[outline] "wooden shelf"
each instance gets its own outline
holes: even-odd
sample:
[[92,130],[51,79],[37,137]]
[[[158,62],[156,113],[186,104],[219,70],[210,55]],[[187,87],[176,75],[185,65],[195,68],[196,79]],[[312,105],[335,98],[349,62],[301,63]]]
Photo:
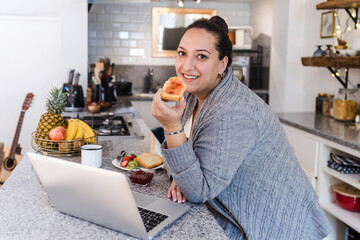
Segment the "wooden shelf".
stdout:
[[339,56],[335,57],[302,57],[301,59],[304,66],[328,67],[341,68],[360,68],[360,56]]
[[329,0],[327,1],[316,5],[316,9],[318,10],[325,9],[330,9],[349,8],[359,8],[360,6],[360,0]]
[[360,189],[360,174],[343,174],[336,171],[326,166],[324,166],[323,169],[324,172],[350,185],[351,185],[356,188]]

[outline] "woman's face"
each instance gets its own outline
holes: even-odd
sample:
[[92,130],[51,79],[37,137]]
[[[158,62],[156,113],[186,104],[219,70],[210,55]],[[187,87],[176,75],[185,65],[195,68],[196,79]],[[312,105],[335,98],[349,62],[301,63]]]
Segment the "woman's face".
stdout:
[[221,74],[225,71],[227,63],[227,57],[219,61],[219,53],[215,48],[217,40],[214,35],[208,32],[205,29],[193,28],[187,31],[182,38],[177,49],[178,54],[176,60],[176,71],[178,75],[186,85],[186,91],[194,94],[198,98],[203,99],[207,97],[220,81],[217,74]]

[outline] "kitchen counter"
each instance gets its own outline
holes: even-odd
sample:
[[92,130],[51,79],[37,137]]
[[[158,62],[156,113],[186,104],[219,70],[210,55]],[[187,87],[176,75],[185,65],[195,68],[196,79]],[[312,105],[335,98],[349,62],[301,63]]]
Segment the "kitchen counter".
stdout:
[[[36,174],[33,170],[29,159],[25,156],[4,184],[0,189],[0,231],[1,239],[134,239],[127,235],[63,214],[59,212],[50,206],[50,202],[44,189],[38,180]],[[160,233],[156,239],[227,239],[226,235],[204,204],[194,204],[185,202],[192,207],[188,212],[175,222]],[[118,137],[99,137],[98,143],[103,145],[103,163],[102,168],[117,172],[121,172],[127,175],[130,174],[113,166],[111,162],[123,149],[130,153],[154,152],[160,154],[160,145],[154,136],[141,118],[137,117],[134,120],[141,130],[144,137],[140,139],[122,139]],[[162,198],[166,198],[166,194],[170,184],[165,169],[158,169],[151,183],[147,187],[131,185],[132,190]],[[129,111],[127,110],[135,111],[128,103],[125,97],[122,102],[118,100],[118,104],[112,107],[114,112]],[[80,157],[69,157],[64,159],[76,162],[80,162]]]
[[336,120],[335,119],[311,112],[305,112],[301,113],[276,113],[282,123],[305,131],[337,143],[356,150],[360,150],[360,131],[355,129],[353,122],[344,122]]

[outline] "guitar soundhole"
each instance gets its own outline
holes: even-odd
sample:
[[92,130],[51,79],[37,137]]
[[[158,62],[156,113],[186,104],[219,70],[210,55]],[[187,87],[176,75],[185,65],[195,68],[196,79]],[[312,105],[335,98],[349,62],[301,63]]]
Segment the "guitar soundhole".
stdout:
[[7,158],[4,163],[4,168],[9,171],[11,171],[15,168],[16,164],[16,163],[15,159]]

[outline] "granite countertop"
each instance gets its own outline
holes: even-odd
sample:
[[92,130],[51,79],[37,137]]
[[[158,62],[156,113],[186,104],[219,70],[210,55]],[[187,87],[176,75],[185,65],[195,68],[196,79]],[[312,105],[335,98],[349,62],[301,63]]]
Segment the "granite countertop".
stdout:
[[[1,239],[135,239],[121,233],[60,213],[52,207],[48,197],[39,181],[26,154],[4,184],[0,189],[0,202],[2,203],[0,209],[0,231]],[[204,204],[196,204],[185,202],[192,207],[188,212],[175,222],[160,233],[155,239],[228,239],[223,230],[209,211]],[[117,172],[121,172],[127,175],[130,173],[117,168],[110,162],[124,149],[129,153],[153,152],[160,154],[160,144],[146,125],[142,119],[137,117],[135,120],[141,128],[144,138],[138,139],[123,139],[116,137],[99,137],[98,143],[104,146],[103,151],[103,163],[102,168]],[[132,190],[166,199],[166,194],[170,183],[165,169],[156,170],[153,180],[149,185],[144,187],[130,184]],[[80,162],[80,157],[68,157],[64,159],[76,162]],[[117,106],[121,106],[120,102]]]
[[360,131],[355,129],[354,123],[350,122],[344,122],[312,112],[304,112],[300,113],[276,113],[282,123],[299,129],[329,140],[353,149],[360,150]]

